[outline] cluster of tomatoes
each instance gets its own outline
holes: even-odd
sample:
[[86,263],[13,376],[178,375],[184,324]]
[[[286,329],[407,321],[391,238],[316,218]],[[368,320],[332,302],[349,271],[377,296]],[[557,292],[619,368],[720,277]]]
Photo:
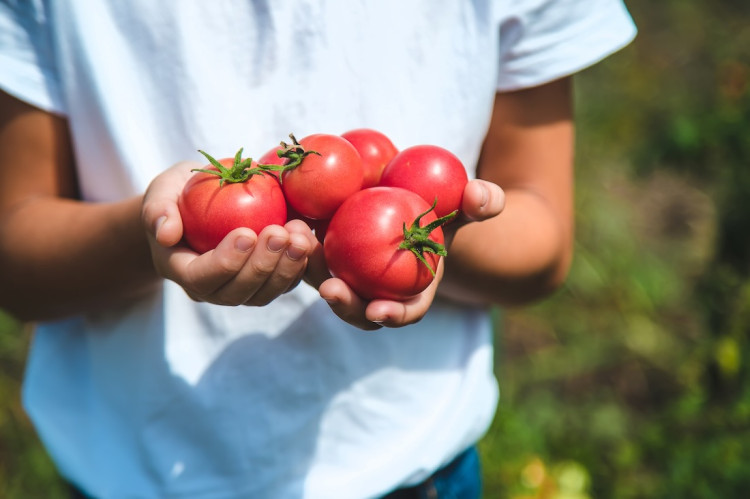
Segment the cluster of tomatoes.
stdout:
[[210,164],[198,170],[185,186],[179,201],[185,241],[193,250],[203,253],[213,249],[233,229],[243,226],[258,232],[270,224],[284,225],[288,220],[298,218],[307,222],[323,245],[325,258],[331,275],[343,279],[362,299],[406,299],[424,290],[433,280],[440,257],[446,255],[442,226],[452,220],[460,209],[467,174],[460,160],[446,149],[433,145],[416,145],[399,151],[385,134],[371,129],[355,129],[340,135],[319,133],[298,140],[290,134],[291,143],[283,142],[256,160],[242,159],[242,149],[234,157],[217,160],[203,152]]

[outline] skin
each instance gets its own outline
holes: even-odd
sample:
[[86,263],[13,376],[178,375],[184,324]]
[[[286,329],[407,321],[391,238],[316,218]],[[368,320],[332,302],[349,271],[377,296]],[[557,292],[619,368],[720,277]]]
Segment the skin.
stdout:
[[[571,79],[566,78],[535,88],[497,95],[491,124],[484,143],[478,167],[478,176],[503,187],[505,194],[505,208],[500,216],[464,226],[458,232],[450,249],[444,282],[440,289],[444,296],[460,301],[478,304],[497,303],[507,306],[524,305],[549,295],[563,284],[572,261],[574,228],[573,192],[574,135]],[[484,214],[474,213],[467,205],[465,192],[464,208],[470,217],[480,221]],[[494,200],[487,204],[492,207],[498,201]]]
[[194,162],[178,162],[154,179],[145,194],[113,203],[79,202],[67,120],[32,107],[0,92],[0,276],[0,306],[24,321],[55,319],[125,303],[146,295],[166,277],[183,287],[192,299],[226,305],[265,305],[303,280],[316,287],[338,317],[364,330],[401,326],[420,321],[437,295],[467,303],[518,305],[533,301],[555,290],[565,278],[572,254],[572,129],[570,83],[566,78],[537,88],[498,95],[478,171],[481,179],[469,181],[464,192],[462,220],[455,222],[446,233],[449,257],[440,263],[434,284],[408,302],[362,300],[342,281],[328,276],[320,245],[306,224],[298,220],[264,229],[259,235],[243,227],[230,233],[215,250],[199,255],[179,244],[183,228],[175,202],[192,168],[203,166]]

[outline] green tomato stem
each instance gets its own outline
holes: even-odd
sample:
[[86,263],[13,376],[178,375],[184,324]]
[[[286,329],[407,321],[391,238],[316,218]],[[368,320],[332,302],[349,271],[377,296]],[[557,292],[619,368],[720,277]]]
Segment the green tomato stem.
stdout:
[[429,238],[430,233],[453,219],[457,214],[459,210],[454,210],[453,212],[435,220],[424,227],[420,227],[419,224],[423,216],[434,210],[438,200],[436,198],[431,207],[426,211],[417,216],[408,230],[405,222],[403,225],[403,233],[404,239],[400,244],[398,248],[411,251],[419,261],[423,263],[430,271],[433,277],[435,277],[435,269],[432,268],[424,257],[424,253],[431,253],[443,256],[447,256],[447,251],[444,245],[437,242]]
[[280,149],[275,152],[279,158],[285,158],[289,160],[286,164],[282,165],[264,164],[257,165],[258,168],[264,171],[269,171],[280,172],[278,178],[281,183],[284,172],[297,168],[307,156],[313,154],[321,156],[317,151],[307,150],[299,143],[293,133],[288,134],[292,141],[291,145],[281,140]]
[[258,167],[252,168],[252,159],[250,158],[243,160],[242,157],[243,148],[240,148],[234,157],[232,166],[228,168],[223,165],[209,154],[201,150],[197,151],[203,155],[216,170],[208,169],[192,169],[193,172],[201,172],[211,174],[219,177],[219,183],[222,187],[225,182],[230,183],[240,183],[245,182],[250,179],[253,175],[264,173],[264,170]]

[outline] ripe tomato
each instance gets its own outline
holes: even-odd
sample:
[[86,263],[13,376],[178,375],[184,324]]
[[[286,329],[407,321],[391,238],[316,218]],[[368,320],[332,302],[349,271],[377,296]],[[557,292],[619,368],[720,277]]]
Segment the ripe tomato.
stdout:
[[[361,297],[369,300],[377,298],[396,300],[402,300],[420,293],[432,282],[441,254],[445,254],[443,246],[443,233],[429,204],[416,194],[400,188],[386,187],[374,187],[359,191],[347,199],[336,212],[330,221],[324,241],[324,253],[331,274],[343,280]],[[405,232],[413,232],[411,250],[407,246]],[[420,260],[415,251],[420,253],[424,260]]]
[[465,169],[459,158],[449,151],[438,146],[430,145],[417,145],[405,149],[398,153],[383,170],[379,185],[405,188],[418,194],[431,205],[437,197],[435,211],[436,217],[442,217],[456,210],[460,210],[464,189],[468,181],[468,177]]
[[398,153],[398,149],[386,135],[378,131],[371,129],[362,128],[351,130],[340,135],[351,143],[357,150],[362,158],[364,174],[362,188],[377,186],[383,170],[390,160]]
[[362,160],[354,146],[340,136],[328,134],[314,134],[301,139],[298,145],[301,151],[316,151],[303,157],[298,166],[284,171],[281,176],[283,192],[291,206],[304,217],[312,219],[329,219],[345,199],[361,189],[363,178]]
[[[311,219],[303,216],[298,212],[287,202],[287,221],[298,219],[304,221],[314,232],[318,240],[322,243],[326,228],[328,223],[328,219]],[[258,164],[265,165],[275,165],[282,166],[288,164],[290,160],[276,153],[283,148],[278,146],[266,152],[266,153],[258,159]],[[268,170],[267,172],[279,178],[279,171]]]
[[[277,178],[264,172],[253,173],[246,179],[240,180],[241,176],[253,165],[243,165],[239,151],[235,158],[226,158],[217,161],[207,155],[211,164],[197,172],[188,180],[178,200],[178,207],[182,218],[184,240],[195,252],[204,253],[216,247],[221,240],[232,230],[239,227],[247,227],[258,233],[266,226],[274,224],[283,225],[286,221],[286,205],[282,191]],[[236,171],[236,177],[231,179],[232,171]],[[219,175],[223,173],[231,177],[228,179]],[[218,174],[208,173],[210,170]]]

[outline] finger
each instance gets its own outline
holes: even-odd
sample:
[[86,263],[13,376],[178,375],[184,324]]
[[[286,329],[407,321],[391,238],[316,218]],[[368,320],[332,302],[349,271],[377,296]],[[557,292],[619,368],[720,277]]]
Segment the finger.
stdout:
[[200,255],[185,248],[176,248],[169,253],[166,277],[178,283],[187,291],[190,296],[200,300],[216,302],[210,298],[217,290],[233,279],[245,265],[257,244],[258,237],[250,228],[238,228],[228,234],[219,244],[216,248]]
[[316,235],[311,230],[310,226],[302,220],[295,219],[288,222],[284,227],[291,232],[298,232],[306,236],[310,240],[311,250],[307,257],[307,263],[304,278],[306,282],[317,289],[321,283],[330,278],[331,276],[326,263],[322,244]]
[[305,221],[298,219],[294,219],[287,222],[284,227],[290,234],[290,237],[295,237],[294,234],[299,234],[307,239],[309,249],[305,256],[305,263],[304,270],[298,277],[295,282],[291,283],[285,292],[290,291],[298,286],[300,282],[304,279],[306,280],[305,275],[310,264],[310,259],[313,254],[320,250],[322,254],[322,247],[319,248],[320,244],[317,239],[310,226]]
[[172,247],[164,247],[154,243],[151,247],[152,259],[157,272],[162,277],[174,281],[182,286],[185,279],[185,270],[193,260],[199,256],[196,252],[192,251],[188,247],[179,245]]
[[324,248],[317,240],[308,258],[307,266],[304,278],[305,282],[317,289],[321,286],[321,284],[332,277],[327,265],[324,253]]
[[345,282],[340,279],[335,278],[331,278],[321,283],[319,291],[321,297],[326,300],[333,312],[340,318],[346,322],[364,330],[375,330],[381,328],[381,325],[368,320],[365,314],[367,303],[357,296]]
[[177,205],[177,200],[160,199],[148,200],[144,202],[142,209],[142,221],[145,228],[150,239],[162,246],[167,247],[173,246],[179,242],[182,237],[182,220]]
[[190,170],[199,164],[194,162],[183,162],[175,165],[157,177],[151,184],[144,195],[141,217],[148,236],[162,246],[169,247],[178,243],[182,236],[182,223],[177,204],[182,188],[191,174]]
[[481,221],[491,218],[500,214],[504,208],[505,204],[505,193],[498,185],[491,182],[480,179],[473,179],[468,182],[464,190],[460,215],[452,222],[443,226],[446,247],[449,248],[456,233],[460,228],[470,223]]
[[[243,303],[248,305],[261,306],[269,303],[298,284],[304,273],[308,255],[312,249],[311,244],[307,237],[298,233],[286,233],[286,244],[281,250],[276,250],[281,241],[277,239],[277,235],[271,235],[267,244],[269,252],[274,252],[271,258],[267,258],[261,265],[268,265],[269,269],[275,257],[275,265],[264,281],[257,279],[257,268],[254,264],[256,254],[252,255],[248,263],[235,281],[227,286],[233,286],[240,285],[238,291],[253,289],[252,294],[247,296]],[[245,273],[249,267],[253,271],[248,275],[252,283],[248,286],[244,280]],[[259,251],[262,247],[264,236],[262,232]]]
[[311,228],[308,224],[301,220],[297,219],[294,219],[287,222],[283,227],[291,234],[298,234],[303,236],[309,240],[311,247],[317,240]]
[[279,226],[269,226],[258,234],[250,251],[246,254],[244,259],[224,260],[226,272],[220,274],[222,278],[217,277],[215,281],[220,286],[215,286],[205,298],[212,303],[235,306],[244,303],[252,297],[273,272],[280,257],[288,244],[288,233]]
[[441,258],[436,277],[424,291],[414,297],[401,301],[379,300],[374,300],[368,304],[365,311],[365,315],[368,320],[387,327],[401,327],[418,322],[422,319],[429,309],[434,299],[443,271],[443,262]]
[[491,182],[480,179],[475,179],[468,182],[464,190],[461,212],[462,218],[466,221],[479,221],[491,218],[501,213],[504,208],[505,202],[505,193],[498,185]]

